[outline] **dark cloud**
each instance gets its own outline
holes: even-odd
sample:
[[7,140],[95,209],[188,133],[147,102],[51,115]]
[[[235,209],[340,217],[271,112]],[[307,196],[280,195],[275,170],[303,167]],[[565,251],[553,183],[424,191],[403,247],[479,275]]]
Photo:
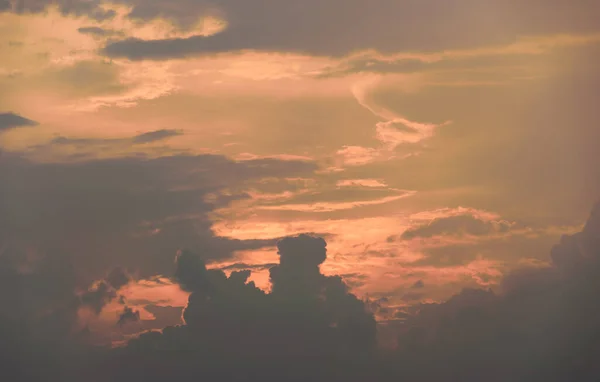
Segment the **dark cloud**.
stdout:
[[38,125],[38,123],[34,121],[13,113],[9,112],[7,113],[0,113],[0,132],[8,130],[15,128],[24,127],[29,127]]
[[72,138],[60,136],[52,139],[48,144],[44,144],[33,147],[33,149],[38,150],[55,146],[73,146],[82,149],[96,148],[100,146],[112,147],[127,146],[159,142],[172,137],[183,135],[182,130],[166,129],[160,129],[139,134],[129,138]]
[[113,10],[107,10],[101,7],[102,1],[100,0],[16,0],[8,0],[12,5],[12,10],[17,13],[21,14],[32,13],[39,13],[45,11],[50,5],[57,6],[62,15],[66,15],[87,16],[97,21],[102,21],[113,18],[117,13]]
[[119,267],[117,267],[111,270],[105,279],[107,283],[111,286],[116,290],[117,290],[128,284],[132,279],[132,278],[127,271]]
[[425,284],[423,280],[418,280],[413,284],[411,288],[414,289],[421,289],[425,287]]
[[[191,292],[188,304],[183,313],[185,325],[166,328],[161,332],[149,332],[130,342],[125,353],[137,358],[144,357],[149,360],[166,352],[176,356],[177,374],[183,378],[214,378],[219,371],[222,356],[237,367],[220,376],[235,381],[250,372],[256,378],[272,380],[278,376],[287,380],[304,371],[295,369],[302,363],[315,368],[311,372],[318,381],[334,371],[322,369],[325,361],[333,362],[340,357],[368,356],[375,348],[375,320],[367,310],[365,304],[350,293],[339,277],[330,277],[322,275],[318,267],[326,258],[326,245],[323,239],[302,235],[281,240],[278,245],[280,263],[271,269],[272,291],[268,294],[255,287],[254,282],[247,282],[250,271],[235,271],[228,277],[220,270],[207,270],[201,257],[185,250],[177,254],[175,278],[183,288]],[[132,365],[112,370],[111,380],[122,380]],[[186,354],[204,354],[199,364],[188,359]],[[143,375],[151,380],[158,380],[161,376]],[[257,359],[269,360],[268,365]]]
[[[525,2],[518,0],[411,0],[405,1],[377,0],[368,4],[358,0],[307,0],[298,5],[272,0],[175,0],[122,0],[118,2],[132,7],[129,17],[137,21],[146,21],[157,18],[164,18],[175,21],[182,29],[188,31],[204,16],[215,16],[224,18],[229,26],[225,31],[210,37],[197,36],[160,40],[128,39],[110,43],[105,50],[105,54],[133,59],[163,59],[193,55],[245,50],[289,51],[323,55],[344,55],[358,50],[375,49],[383,52],[443,50],[476,47],[512,42],[519,36],[528,35],[598,32],[598,27],[595,16],[600,10],[595,0],[576,0],[567,6],[560,0],[534,0]],[[62,14],[85,15],[99,21],[114,17],[115,11],[102,9],[100,0],[12,0],[12,10],[19,13],[42,12],[51,4],[57,5]],[[9,8],[4,1],[4,9]]]
[[141,144],[146,143],[150,143],[163,140],[167,138],[177,136],[182,134],[181,130],[166,129],[158,130],[140,134],[136,136],[132,139],[133,143]]
[[88,27],[82,27],[77,30],[79,33],[84,34],[95,36],[102,37],[112,36],[122,34],[121,32],[116,31],[99,27],[95,26],[90,26]]
[[219,268],[224,271],[233,270],[235,271],[240,270],[267,270],[278,264],[273,263],[261,264],[255,264],[239,263],[235,263],[230,265],[229,265]]
[[112,269],[105,278],[96,282],[85,292],[80,295],[81,306],[91,308],[96,314],[100,314],[105,305],[119,297],[119,303],[124,304],[126,299],[122,296],[118,296],[118,291],[132,280],[131,276],[126,271],[119,267]]
[[243,50],[290,51],[322,55],[343,55],[357,50],[376,49],[384,52],[456,49],[511,42],[519,35],[535,35],[545,33],[579,33],[599,30],[596,21],[590,15],[599,11],[597,3],[589,0],[579,0],[578,4],[566,7],[559,1],[496,1],[450,0],[405,1],[381,0],[366,4],[360,1],[312,0],[303,2],[301,6],[267,0],[258,0],[242,2],[235,0],[221,0],[210,2],[170,1],[168,9],[163,1],[142,2],[133,1],[134,8],[130,16],[139,19],[149,19],[160,16],[179,20],[184,26],[192,23],[195,15],[205,14],[214,9],[228,21],[228,29],[212,37],[198,36],[160,40],[129,39],[110,43],[104,51],[108,56],[136,59],[158,59]]
[[497,233],[507,232],[511,226],[510,222],[502,221],[492,221],[480,219],[469,214],[460,215],[433,219],[430,223],[407,229],[400,237],[406,240],[416,238],[425,238],[442,235],[470,235],[479,236]]
[[[33,263],[22,262],[24,254],[4,249],[2,257],[0,298],[4,308],[0,312],[2,337],[2,366],[15,376],[12,380],[41,381],[58,379],[68,381],[94,376],[98,381],[163,380],[168,377],[183,381],[206,379],[284,381],[308,380],[319,381],[490,381],[595,381],[600,375],[596,360],[599,353],[600,309],[596,296],[600,290],[600,203],[580,233],[564,237],[552,250],[553,266],[521,269],[506,276],[499,291],[466,289],[443,303],[418,305],[411,308],[389,307],[387,299],[361,301],[351,294],[339,276],[323,276],[319,268],[328,256],[324,239],[304,235],[283,239],[278,244],[279,263],[270,268],[271,291],[267,294],[248,281],[251,271],[233,271],[228,278],[222,270],[205,268],[204,255],[182,250],[176,257],[174,279],[191,294],[183,314],[184,324],[145,333],[128,342],[125,348],[107,350],[72,345],[86,330],[69,335],[78,306],[70,292],[76,284],[69,257],[59,256],[45,257]],[[109,291],[128,282],[130,276],[121,268],[116,268],[87,292]],[[395,332],[400,332],[395,350],[375,349],[375,321],[370,311],[389,318],[381,331],[390,347]],[[132,307],[125,306],[118,319],[127,334],[149,326]],[[181,308],[149,306],[144,307],[160,322],[174,322],[181,313]],[[404,300],[416,298],[415,292],[407,292]],[[421,289],[425,283],[417,281],[411,289]],[[14,331],[21,327],[29,340]],[[36,367],[22,368],[22,361]],[[14,326],[21,321],[27,326]]]
[[12,5],[10,1],[8,0],[0,0],[0,12],[8,11],[12,9]]
[[[406,367],[405,374],[420,373],[424,380],[447,380],[448,375],[463,381],[491,380],[533,381],[596,380],[600,374],[600,370],[594,360],[600,354],[599,339],[600,305],[595,297],[600,290],[597,274],[600,270],[600,203],[595,209],[582,232],[564,238],[552,249],[553,266],[545,268],[533,268],[516,271],[504,279],[501,293],[479,290],[466,290],[443,303],[422,306],[418,314],[409,318],[399,339],[403,362],[398,366]],[[426,370],[425,365],[433,362],[439,366],[438,370]]]
[[[142,158],[125,158],[68,163],[35,163],[5,154],[0,165],[0,177],[4,180],[0,185],[0,241],[11,245],[31,247],[43,252],[47,248],[59,248],[72,255],[81,275],[91,281],[102,277],[117,264],[141,272],[140,277],[172,272],[172,261],[168,253],[183,247],[194,249],[204,249],[203,255],[213,259],[227,257],[235,250],[256,248],[275,244],[273,240],[234,240],[215,237],[210,228],[211,224],[206,215],[215,209],[245,195],[234,190],[245,182],[271,176],[310,173],[315,167],[312,163],[265,159],[237,162],[218,156],[176,156],[154,159]],[[209,194],[217,197],[208,198]]]
[[[91,331],[78,329],[80,310],[86,308],[97,314],[110,302],[127,303],[117,292],[132,280],[127,269],[134,269],[138,275],[170,274],[173,268],[172,251],[183,246],[202,250],[206,260],[227,257],[235,250],[256,248],[275,245],[274,241],[254,240],[244,241],[215,237],[206,214],[236,198],[235,192],[227,191],[228,195],[220,195],[223,190],[239,187],[245,182],[267,177],[313,172],[314,166],[310,163],[270,160],[235,162],[220,156],[175,156],[156,159],[141,157],[62,163],[38,163],[5,152],[0,161],[0,295],[0,367],[11,379],[20,381],[77,380],[72,374],[84,369],[104,351],[85,345]],[[209,193],[218,195],[208,202],[204,199]],[[131,321],[126,327],[135,327]]]
[[138,322],[140,319],[140,312],[133,309],[127,306],[125,306],[123,311],[119,316],[117,323],[117,325],[122,326],[126,324],[134,322]]

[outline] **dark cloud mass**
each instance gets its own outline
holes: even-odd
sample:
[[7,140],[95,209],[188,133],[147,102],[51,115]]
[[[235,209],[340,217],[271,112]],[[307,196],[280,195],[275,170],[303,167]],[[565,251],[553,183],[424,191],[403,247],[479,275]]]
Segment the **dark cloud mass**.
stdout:
[[119,316],[119,318],[116,324],[121,326],[131,322],[138,322],[140,319],[140,315],[139,311],[134,310],[131,308],[127,306],[125,306],[123,311]]
[[[159,59],[242,50],[288,51],[337,56],[365,49],[376,49],[385,52],[456,49],[512,42],[518,36],[528,35],[595,32],[599,31],[595,16],[600,10],[596,0],[572,0],[568,5],[560,0],[534,0],[530,1],[510,0],[378,0],[367,2],[360,0],[308,0],[298,3],[290,1],[256,0],[241,1],[237,0],[120,0],[122,4],[133,6],[129,17],[138,20],[148,20],[161,17],[173,20],[185,30],[195,25],[201,16],[215,16],[225,18],[229,29],[212,37],[199,36],[151,41],[134,39],[112,42],[105,49],[106,55],[134,59]],[[57,4],[63,14],[88,15],[93,19],[102,20],[114,17],[114,11],[105,10],[99,1],[14,0],[12,8],[15,12],[41,12],[50,4]]]
[[[0,164],[0,243],[43,253],[48,248],[55,248],[72,256],[80,277],[95,280],[117,265],[137,270],[142,276],[171,272],[172,264],[171,254],[179,248],[202,249],[202,253],[212,259],[228,257],[234,250],[257,248],[267,245],[274,245],[274,241],[256,240],[242,241],[215,237],[211,230],[207,214],[233,200],[244,198],[244,194],[235,190],[246,181],[273,176],[308,173],[315,169],[312,163],[265,159],[237,162],[218,156],[177,156],[148,159],[138,157],[68,163],[38,164],[5,153]],[[209,194],[218,196],[207,200]]]
[[304,1],[301,5],[283,1],[259,0],[250,1],[224,0],[209,2],[169,2],[169,7],[160,1],[133,1],[134,7],[131,16],[142,20],[164,15],[178,20],[184,25],[190,24],[194,15],[202,15],[214,10],[228,21],[229,27],[223,32],[211,37],[196,36],[187,38],[146,41],[138,39],[129,39],[110,43],[104,51],[108,56],[136,59],[162,59],[249,49],[272,51],[290,51],[322,55],[344,55],[358,50],[375,49],[386,52],[455,49],[512,42],[518,35],[535,35],[543,33],[586,32],[599,30],[592,14],[599,12],[597,1],[581,0],[567,7],[559,0],[548,1],[448,0],[404,1],[380,0],[367,3],[363,1],[317,0]]
[[[264,292],[248,281],[250,270],[234,271],[228,276],[221,270],[207,268],[203,259],[211,256],[184,250],[176,255],[173,279],[191,294],[183,313],[183,324],[141,334],[121,348],[105,349],[84,345],[85,330],[72,330],[79,307],[115,298],[117,290],[131,281],[125,269],[115,268],[77,299],[73,292],[76,281],[68,256],[47,256],[33,263],[20,263],[18,253],[5,250],[0,258],[2,311],[2,367],[21,381],[80,380],[93,376],[98,381],[162,381],[169,378],[178,380],[279,381],[391,381],[400,380],[423,381],[596,381],[600,375],[596,360],[600,353],[600,306],[596,297],[600,289],[600,207],[598,203],[581,233],[564,237],[552,251],[553,264],[549,267],[525,268],[506,275],[499,291],[467,289],[440,304],[424,304],[393,314],[398,341],[396,349],[386,350],[376,348],[376,325],[371,310],[388,311],[387,299],[365,302],[352,295],[340,277],[322,275],[320,265],[328,258],[324,239],[306,235],[286,238],[278,242],[279,263],[270,268],[271,292]],[[125,304],[118,317],[118,327],[145,325],[138,311]],[[176,308],[147,306],[158,317],[180,313]],[[418,299],[415,292],[406,293],[405,300]],[[424,288],[423,281],[414,283],[412,290]],[[394,331],[388,328],[385,333],[393,335]]]
[[[259,379],[292,378],[309,374],[321,379],[323,370],[300,370],[301,365],[323,367],[325,362],[333,362],[350,357],[360,360],[372,353],[375,347],[375,321],[362,302],[349,292],[340,277],[327,277],[320,273],[319,266],[326,258],[326,245],[323,239],[303,235],[281,240],[278,245],[280,263],[269,270],[273,290],[267,294],[248,281],[250,271],[234,271],[228,277],[220,270],[207,270],[200,256],[188,251],[182,251],[177,255],[175,277],[182,287],[192,293],[183,314],[185,325],[166,328],[161,332],[149,332],[130,342],[127,348],[122,350],[123,355],[151,361],[155,357],[175,357],[176,370],[167,369],[158,374],[154,368],[146,374],[143,370],[136,371],[143,380],[160,380],[175,371],[184,381],[197,378],[237,380],[247,373]],[[134,365],[125,365],[121,368],[111,368],[111,380],[125,379]],[[221,370],[224,359],[241,369]],[[188,362],[191,353],[199,357],[197,362]],[[330,377],[341,381],[330,369]],[[352,375],[343,371],[346,378]]]
[[0,132],[16,128],[23,127],[29,127],[38,125],[38,123],[32,120],[26,118],[14,113],[9,112],[7,113],[0,113]]
[[[566,236],[552,249],[553,266],[548,268],[527,269],[516,271],[505,278],[501,294],[479,290],[466,290],[444,303],[423,306],[418,314],[409,319],[398,341],[404,361],[398,367],[406,367],[406,373],[420,373],[422,380],[555,381],[596,381],[600,375],[600,369],[595,361],[600,354],[600,305],[596,296],[600,290],[597,274],[600,270],[600,203],[594,210],[583,231],[571,236]],[[436,370],[425,368],[430,362],[441,367]]]

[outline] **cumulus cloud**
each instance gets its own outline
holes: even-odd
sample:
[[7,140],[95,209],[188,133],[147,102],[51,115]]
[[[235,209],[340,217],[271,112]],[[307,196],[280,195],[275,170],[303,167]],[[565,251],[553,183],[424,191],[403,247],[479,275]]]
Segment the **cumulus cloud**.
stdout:
[[[234,271],[227,277],[221,270],[207,269],[200,256],[188,251],[177,253],[175,279],[184,288],[191,292],[188,304],[183,313],[185,325],[166,328],[161,332],[149,332],[130,342],[125,351],[135,357],[162,354],[166,350],[178,356],[179,375],[212,378],[218,371],[219,357],[225,357],[231,362],[239,362],[248,366],[231,371],[231,378],[237,378],[250,370],[258,377],[270,379],[276,376],[287,379],[298,373],[293,366],[305,362],[318,368],[311,371],[319,379],[325,376],[322,362],[340,357],[368,355],[375,347],[375,321],[363,302],[350,293],[341,278],[324,276],[318,267],[326,260],[326,244],[323,239],[306,235],[282,239],[278,244],[279,263],[270,269],[271,293],[264,293],[248,280],[250,271]],[[187,362],[186,352],[206,355],[201,369],[193,362]],[[111,378],[119,380],[130,370],[131,364],[112,370]],[[279,360],[268,366],[259,360]]]

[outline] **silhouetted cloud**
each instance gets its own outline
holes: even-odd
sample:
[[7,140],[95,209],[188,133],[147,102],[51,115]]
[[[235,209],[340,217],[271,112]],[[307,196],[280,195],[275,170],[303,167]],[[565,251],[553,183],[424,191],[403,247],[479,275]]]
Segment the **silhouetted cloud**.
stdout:
[[121,326],[132,322],[138,322],[140,319],[140,313],[127,306],[125,306],[123,311],[119,316],[118,320],[117,325]]
[[[422,306],[418,314],[408,319],[403,334],[399,337],[406,375],[418,373],[427,380],[444,380],[447,375],[458,376],[464,381],[490,380],[536,381],[593,380],[599,375],[600,370],[593,361],[600,350],[598,339],[600,331],[600,305],[595,297],[600,289],[597,275],[600,270],[600,205],[598,203],[582,232],[564,237],[552,250],[553,263],[551,267],[532,268],[515,271],[504,279],[501,294],[480,290],[465,290],[444,303]],[[423,367],[432,362],[440,366],[438,370],[427,369]]]
[[16,128],[23,127],[29,127],[38,125],[38,123],[32,120],[26,118],[14,113],[9,112],[7,113],[0,113],[0,132]]
[[[341,278],[324,276],[318,267],[326,258],[326,245],[324,240],[306,235],[282,239],[278,244],[280,263],[271,269],[272,292],[266,294],[249,281],[250,271],[234,271],[227,277],[221,270],[207,269],[200,257],[188,251],[180,251],[176,258],[175,280],[185,289],[191,291],[188,304],[183,313],[185,325],[166,328],[161,332],[149,332],[130,342],[125,352],[136,357],[152,357],[168,351],[179,358],[180,375],[184,378],[193,376],[211,378],[222,356],[239,366],[251,360],[248,366],[255,377],[272,378],[276,375],[288,379],[298,372],[286,368],[303,362],[318,368],[311,371],[318,380],[329,373],[322,369],[325,360],[368,356],[375,348],[375,321],[363,302],[349,293]],[[187,352],[204,355],[202,368],[187,360]],[[131,364],[113,371],[111,377],[119,380],[125,376]],[[241,367],[230,374],[236,380],[249,371]],[[256,363],[256,357],[275,362],[268,366],[262,362]]]

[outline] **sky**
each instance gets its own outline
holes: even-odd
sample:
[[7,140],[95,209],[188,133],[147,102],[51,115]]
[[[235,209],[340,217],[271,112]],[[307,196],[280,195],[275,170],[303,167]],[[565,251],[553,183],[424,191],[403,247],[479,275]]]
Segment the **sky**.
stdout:
[[[564,317],[556,296],[586,296],[599,286],[581,275],[600,254],[597,202],[600,198],[599,144],[600,54],[600,2],[593,0],[212,0],[0,0],[0,258],[2,317],[5,323],[26,322],[14,341],[24,347],[65,341],[112,350],[105,363],[125,356],[118,351],[178,344],[188,329],[229,358],[231,336],[244,325],[229,321],[232,316],[248,318],[252,337],[238,334],[237,356],[248,348],[279,349],[277,337],[296,344],[292,359],[339,346],[355,356],[357,349],[392,348],[414,380],[482,380],[467,359],[477,356],[482,366],[509,347],[497,334],[497,353],[478,355],[482,342],[464,343],[498,326],[498,317],[523,317],[523,327],[552,316],[547,328],[562,328],[580,317]],[[405,346],[415,341],[413,328],[442,334],[447,317],[464,308],[464,300],[484,310],[489,316],[448,329],[464,349],[463,358],[448,362],[448,344]],[[322,307],[340,339],[324,345],[324,333],[297,339],[289,330],[302,315],[322,317]],[[560,375],[523,362],[523,353],[503,365],[489,364],[486,370],[505,370],[508,364],[529,378]],[[448,363],[458,375],[419,374],[424,359]],[[583,325],[599,308],[575,304],[570,311],[586,310],[579,336],[600,333],[599,327]],[[100,350],[60,352],[60,372],[72,371],[73,355]],[[43,350],[31,360],[24,351],[13,356],[19,363],[50,364]],[[40,368],[43,377],[14,368],[23,381],[45,380],[56,371]],[[540,365],[559,354],[542,354],[541,347],[521,347],[539,355]],[[524,301],[548,301],[547,311],[531,309]],[[331,307],[309,305],[307,295],[312,292]],[[398,374],[385,366],[378,368],[383,378]],[[567,340],[551,336],[553,350]],[[600,373],[580,365],[563,369]],[[202,300],[222,302],[202,310]],[[178,364],[189,376],[200,371]],[[522,301],[512,297],[516,291],[529,297]]]

